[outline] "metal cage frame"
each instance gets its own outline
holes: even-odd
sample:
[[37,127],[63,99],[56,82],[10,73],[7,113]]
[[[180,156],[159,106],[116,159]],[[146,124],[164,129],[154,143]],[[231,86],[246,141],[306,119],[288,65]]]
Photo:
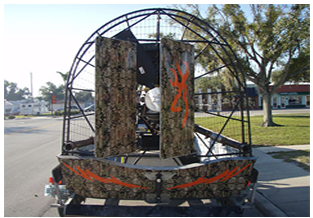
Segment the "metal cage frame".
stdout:
[[[95,133],[95,127],[90,118],[92,113],[86,114],[74,95],[74,91],[84,91],[92,93],[96,91],[91,88],[83,88],[76,86],[76,82],[89,66],[90,69],[95,68],[94,62],[95,54],[92,54],[92,49],[95,44],[96,37],[100,36],[111,37],[116,33],[126,29],[143,28],[139,26],[144,22],[152,18],[152,22],[154,26],[146,28],[154,29],[154,34],[149,36],[147,33],[137,35],[144,35],[142,38],[137,37],[138,42],[152,42],[159,43],[164,33],[162,24],[163,20],[169,19],[169,27],[175,29],[174,35],[180,31],[179,41],[190,43],[198,47],[198,51],[195,55],[196,60],[203,55],[206,50],[212,51],[223,64],[215,68],[205,72],[195,77],[195,81],[205,76],[213,74],[226,68],[236,80],[238,90],[220,92],[216,91],[208,93],[195,93],[195,96],[201,96],[207,94],[215,95],[223,93],[235,94],[237,97],[236,103],[232,110],[226,115],[220,114],[219,112],[205,111],[203,112],[209,116],[220,117],[226,120],[218,132],[210,132],[196,125],[197,132],[212,136],[213,142],[208,145],[208,150],[211,151],[216,142],[221,140],[224,128],[233,120],[239,122],[241,126],[241,139],[238,143],[246,146],[245,149],[234,154],[241,156],[251,156],[251,136],[247,89],[244,74],[237,57],[234,51],[224,38],[214,28],[204,21],[193,15],[186,12],[174,9],[162,8],[153,8],[147,9],[139,10],[122,15],[108,22],[96,30],[83,44],[77,53],[72,64],[65,89],[64,120],[63,124],[62,147],[62,154],[75,153],[75,151],[67,151],[64,147],[67,143],[73,141],[71,134],[72,122],[78,119],[85,121],[87,126],[91,132]],[[76,103],[79,108],[80,114],[76,115],[71,115],[71,106]],[[239,117],[233,118],[234,112],[239,113]],[[188,34],[193,35],[195,39],[188,39]],[[206,154],[199,157],[206,157],[210,156],[208,151]],[[225,137],[223,143],[226,140],[232,140]],[[191,27],[196,27],[196,31]],[[77,152],[81,155],[85,154]]]

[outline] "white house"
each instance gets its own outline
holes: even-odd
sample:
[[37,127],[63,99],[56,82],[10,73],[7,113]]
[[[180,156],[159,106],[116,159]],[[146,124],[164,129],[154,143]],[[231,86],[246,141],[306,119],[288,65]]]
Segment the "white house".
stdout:
[[25,100],[11,101],[7,101],[5,98],[4,103],[4,115],[20,115],[18,114],[25,115],[36,115],[49,112],[48,111],[48,104],[50,103],[43,101],[39,101],[38,99],[32,100],[29,99]]
[[18,101],[7,101],[5,98],[4,100],[4,115],[16,115],[20,113],[20,102]]

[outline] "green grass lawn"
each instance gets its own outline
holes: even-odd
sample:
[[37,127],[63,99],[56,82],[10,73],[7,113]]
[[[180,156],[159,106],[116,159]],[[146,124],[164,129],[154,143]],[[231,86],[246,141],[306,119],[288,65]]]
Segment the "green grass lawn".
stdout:
[[35,115],[26,115],[28,116],[24,115],[11,115],[9,116],[4,116],[4,119],[9,119],[22,118],[26,118],[35,117]]
[[5,119],[9,119],[22,118],[28,118],[42,116],[52,116],[51,113],[52,112],[46,112],[48,113],[43,113],[39,115],[16,115],[4,116]]
[[[251,124],[251,136],[253,145],[262,145],[260,146],[268,145],[272,146],[281,145],[291,145],[310,144],[310,116],[309,112],[304,114],[295,114],[273,115],[273,121],[278,124],[283,126],[269,127],[261,127],[263,116],[250,116]],[[210,129],[214,131],[219,132],[223,123],[225,123],[225,118],[214,117],[205,119],[201,118],[194,119],[196,123],[206,128]],[[222,134],[234,139],[241,141],[241,127],[240,122],[231,120],[224,130]]]
[[310,114],[291,114],[287,115],[273,115],[273,121],[277,124],[279,124],[283,126],[267,127],[268,128],[259,126],[263,120],[263,116],[255,116],[251,117],[251,126],[252,140],[252,144],[257,145],[293,145],[310,144]]

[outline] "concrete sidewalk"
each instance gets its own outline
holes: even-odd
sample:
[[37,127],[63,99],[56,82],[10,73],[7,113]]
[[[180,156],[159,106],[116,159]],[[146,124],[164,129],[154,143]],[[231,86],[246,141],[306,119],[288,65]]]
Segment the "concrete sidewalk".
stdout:
[[286,151],[310,149],[310,145],[297,145],[295,146],[287,146],[267,147],[253,148],[253,155],[258,158],[255,167],[259,172],[257,193],[256,195],[255,204],[258,210],[265,216],[279,216],[302,217],[306,217],[310,216],[310,172],[302,169],[294,164],[285,162],[280,159],[274,159],[271,155],[267,154],[269,152]]

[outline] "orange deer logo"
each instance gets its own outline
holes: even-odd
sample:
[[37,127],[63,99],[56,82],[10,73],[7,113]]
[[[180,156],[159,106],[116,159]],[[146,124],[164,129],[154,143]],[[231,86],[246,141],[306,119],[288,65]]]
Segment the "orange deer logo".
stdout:
[[170,70],[174,73],[175,81],[170,80],[170,82],[172,86],[177,88],[177,92],[178,92],[173,101],[171,107],[171,111],[175,113],[178,112],[179,112],[183,109],[179,106],[176,106],[177,103],[181,95],[185,103],[185,115],[183,119],[182,127],[184,128],[187,120],[189,108],[187,97],[187,87],[186,82],[188,78],[189,74],[189,69],[188,65],[186,61],[183,61],[183,63],[186,67],[186,71],[185,74],[183,74],[177,61],[176,65],[177,69],[177,70],[180,76],[181,80],[179,83],[177,72],[172,68]]

